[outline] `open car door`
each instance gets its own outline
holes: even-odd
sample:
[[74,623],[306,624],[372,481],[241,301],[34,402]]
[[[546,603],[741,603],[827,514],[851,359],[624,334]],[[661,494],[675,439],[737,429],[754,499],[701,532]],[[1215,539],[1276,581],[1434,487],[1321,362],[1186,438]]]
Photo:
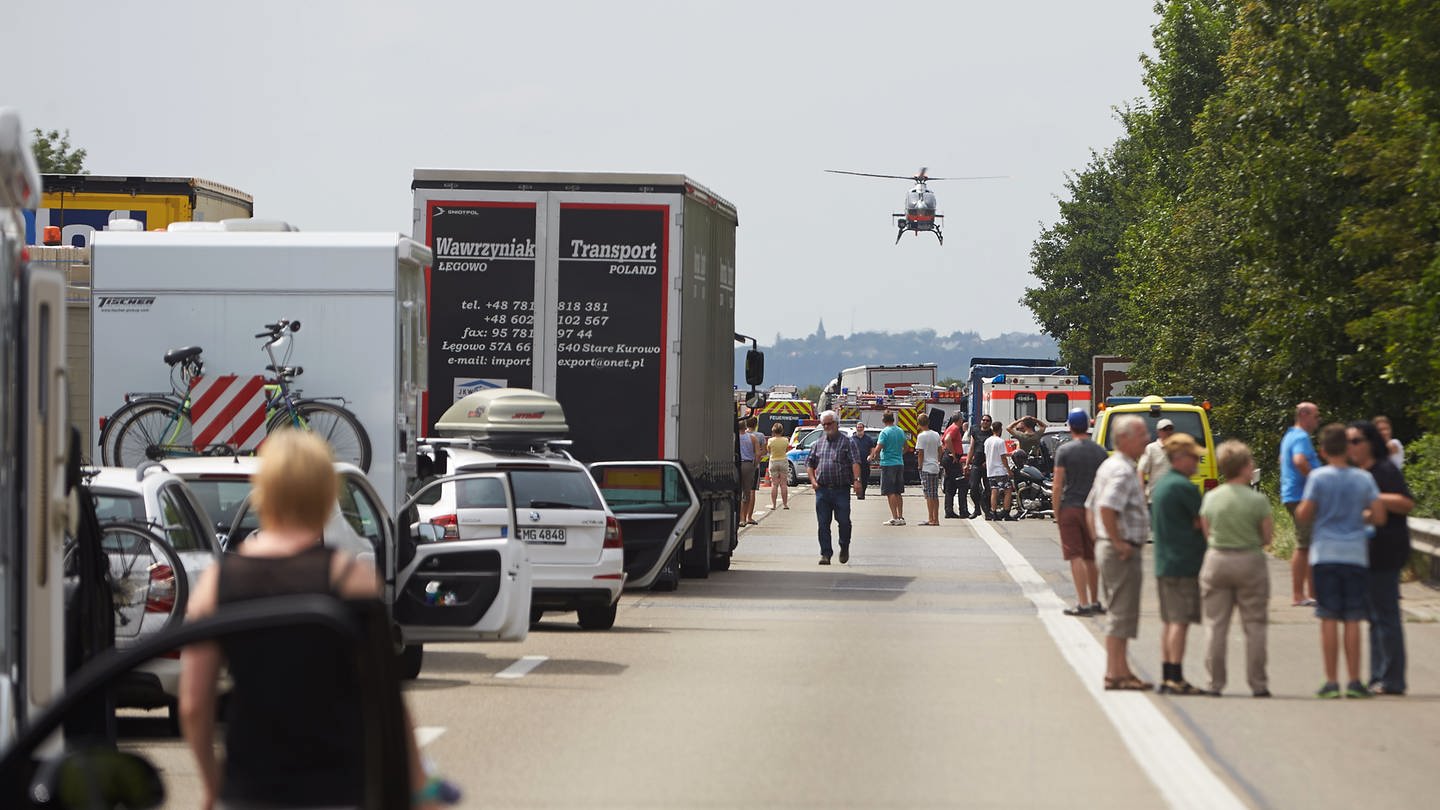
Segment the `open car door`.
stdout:
[[[384,555],[386,596],[406,646],[429,642],[489,640],[522,641],[528,636],[531,595],[531,569],[525,545],[516,534],[513,496],[505,473],[469,473],[436,478],[426,482],[405,502],[395,520],[395,553]],[[417,505],[437,502],[444,484],[472,490],[505,507],[486,511],[485,519],[447,522],[420,521]]]
[[700,501],[684,467],[676,461],[618,461],[592,463],[589,468],[609,506],[620,524],[624,547],[624,566],[627,588],[650,588],[693,526],[700,511]]

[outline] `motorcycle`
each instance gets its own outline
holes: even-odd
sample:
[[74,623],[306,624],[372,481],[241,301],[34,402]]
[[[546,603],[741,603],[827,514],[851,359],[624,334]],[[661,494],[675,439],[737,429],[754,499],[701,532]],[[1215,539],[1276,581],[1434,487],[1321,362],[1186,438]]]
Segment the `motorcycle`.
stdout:
[[1015,519],[1021,519],[1029,517],[1048,518],[1053,516],[1052,479],[1033,466],[1027,465],[1018,469],[1013,476],[1015,489],[1010,516]]

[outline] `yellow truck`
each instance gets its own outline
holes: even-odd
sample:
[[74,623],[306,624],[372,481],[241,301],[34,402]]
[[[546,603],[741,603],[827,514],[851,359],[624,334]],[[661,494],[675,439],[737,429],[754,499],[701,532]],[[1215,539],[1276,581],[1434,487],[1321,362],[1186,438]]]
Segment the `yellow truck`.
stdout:
[[[215,182],[196,178],[44,174],[42,205],[38,210],[25,212],[26,244],[88,247],[91,232],[104,229],[109,222],[118,219],[139,220],[145,230],[163,229],[172,223],[194,221],[218,222],[223,219],[253,217],[253,198],[243,191]],[[47,238],[47,233],[58,236],[58,242]]]

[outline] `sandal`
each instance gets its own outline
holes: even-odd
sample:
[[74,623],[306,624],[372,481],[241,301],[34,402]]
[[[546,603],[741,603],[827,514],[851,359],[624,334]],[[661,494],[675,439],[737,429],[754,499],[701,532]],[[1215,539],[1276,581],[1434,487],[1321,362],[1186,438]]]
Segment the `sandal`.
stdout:
[[1153,685],[1141,680],[1133,674],[1122,678],[1114,678],[1106,677],[1104,680],[1104,689],[1109,690],[1140,691],[1148,691],[1152,689]]

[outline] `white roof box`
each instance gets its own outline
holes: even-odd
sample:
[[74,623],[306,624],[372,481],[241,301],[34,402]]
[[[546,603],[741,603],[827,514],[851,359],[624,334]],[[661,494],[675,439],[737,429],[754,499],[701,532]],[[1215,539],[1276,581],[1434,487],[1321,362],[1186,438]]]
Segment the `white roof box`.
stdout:
[[554,398],[533,390],[520,388],[484,389],[461,398],[444,413],[435,426],[441,437],[464,438],[501,443],[525,443],[563,438],[568,431],[562,407]]

